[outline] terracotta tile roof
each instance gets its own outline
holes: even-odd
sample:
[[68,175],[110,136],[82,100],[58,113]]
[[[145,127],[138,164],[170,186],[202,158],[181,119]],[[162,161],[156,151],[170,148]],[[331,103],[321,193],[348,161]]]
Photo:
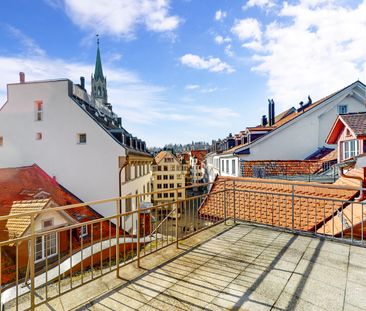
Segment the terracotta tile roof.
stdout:
[[356,137],[365,136],[366,136],[366,112],[362,112],[358,113],[352,113],[341,115],[340,116],[340,117],[354,133]]
[[[36,212],[40,211],[48,205],[51,199],[43,199],[39,200],[32,200],[14,201],[10,211],[9,215],[15,216],[23,213],[30,212]],[[26,230],[29,227],[31,219],[30,216],[17,216],[19,217],[14,217],[7,220],[6,228],[8,229],[9,238],[16,238],[22,235]]]
[[[324,147],[320,148],[313,153],[304,159],[307,160],[316,160],[331,159],[336,159],[337,157],[336,153],[334,148],[333,148]],[[325,160],[327,161],[329,160]]]
[[[0,216],[9,215],[14,201],[18,201],[45,198],[51,198],[58,206],[81,203],[79,199],[59,184],[38,166],[35,164],[31,166],[12,168],[4,168],[0,169]],[[102,216],[99,214],[89,206],[84,206],[66,210],[66,213],[78,222],[83,222],[99,218]],[[8,238],[7,230],[5,230],[5,226],[6,222],[0,220],[0,239],[4,240]]]
[[167,152],[165,151],[160,151],[155,157],[155,162],[158,164],[167,154]]
[[197,158],[197,164],[199,165],[204,161],[206,156],[208,152],[207,150],[192,150],[191,153],[192,156],[196,158]]
[[[227,214],[230,218],[234,216],[234,204],[236,211],[236,217],[242,220],[282,227],[292,228],[292,185],[294,185],[294,229],[308,231],[314,231],[315,227],[319,228],[322,224],[324,219],[331,216],[333,212],[342,207],[342,203],[328,200],[334,198],[344,200],[348,200],[352,198],[357,194],[356,190],[324,188],[318,186],[325,186],[317,183],[310,183],[290,182],[274,180],[267,180],[251,178],[235,178],[235,199],[233,190],[227,190],[226,194],[227,202]],[[200,214],[220,218],[224,218],[224,212],[222,205],[218,206],[218,202],[223,201],[223,195],[219,193],[210,196],[204,201],[200,208]],[[224,180],[228,189],[233,188],[234,178],[219,177],[211,189],[211,193],[217,191],[224,190]]]

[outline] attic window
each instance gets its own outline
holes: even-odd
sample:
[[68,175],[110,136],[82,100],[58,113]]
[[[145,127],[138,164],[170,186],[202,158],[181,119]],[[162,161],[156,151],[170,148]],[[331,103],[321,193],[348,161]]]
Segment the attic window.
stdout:
[[47,228],[52,227],[54,222],[53,223],[53,218],[45,220],[43,222],[43,228]]
[[43,137],[41,132],[37,132],[36,135],[36,140],[42,140],[42,136]]
[[42,121],[43,119],[43,102],[39,100],[34,102],[35,108],[35,120],[38,121]]
[[347,112],[347,105],[339,105],[338,108],[338,113],[341,114],[346,114]]
[[78,134],[77,135],[77,143],[80,144],[86,144],[87,140],[86,133],[80,133]]
[[87,225],[84,225],[80,227],[80,237],[84,237],[88,235],[88,229]]

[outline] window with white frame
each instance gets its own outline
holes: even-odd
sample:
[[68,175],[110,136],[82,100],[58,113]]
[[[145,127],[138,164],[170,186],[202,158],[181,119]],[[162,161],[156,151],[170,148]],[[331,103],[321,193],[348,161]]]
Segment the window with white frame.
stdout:
[[[54,233],[44,235],[36,237],[35,252],[35,262],[40,261],[57,254],[57,235],[54,231]],[[50,219],[44,220],[43,221],[42,225],[44,230],[48,228],[53,227],[53,218]]]
[[39,100],[34,102],[35,108],[35,120],[38,121],[42,121],[43,119],[43,102]]
[[346,159],[359,155],[358,142],[357,140],[349,140],[347,141],[342,142],[343,158],[343,160]]
[[87,136],[86,133],[78,133],[77,136],[77,143],[80,144],[86,144],[87,140]]
[[84,225],[80,227],[80,237],[84,237],[88,235],[88,226],[86,225]]
[[232,162],[232,175],[235,175],[236,174],[236,170],[235,159],[233,159]]
[[338,108],[338,113],[341,114],[346,114],[347,112],[347,105],[339,105]]

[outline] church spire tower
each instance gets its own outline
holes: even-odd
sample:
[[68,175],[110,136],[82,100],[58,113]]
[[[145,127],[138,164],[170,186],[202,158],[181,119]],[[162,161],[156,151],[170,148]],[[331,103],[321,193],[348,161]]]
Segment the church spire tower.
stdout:
[[107,104],[108,100],[107,93],[107,86],[106,77],[104,77],[103,73],[99,44],[99,35],[97,35],[97,51],[94,75],[92,73],[91,80],[91,93],[95,100],[99,101],[103,104]]

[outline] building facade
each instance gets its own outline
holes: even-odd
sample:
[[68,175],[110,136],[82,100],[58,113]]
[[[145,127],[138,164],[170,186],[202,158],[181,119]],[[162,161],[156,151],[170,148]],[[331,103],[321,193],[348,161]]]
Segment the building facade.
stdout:
[[[154,193],[152,200],[155,205],[160,204],[172,202],[182,199],[182,200],[186,198],[185,189],[175,190],[168,192],[171,189],[185,187],[185,175],[187,171],[187,165],[183,164],[179,161],[175,155],[168,151],[161,151],[155,158],[152,167],[152,179],[153,191],[158,191],[158,193]],[[164,193],[160,193],[164,191]]]
[[[142,193],[149,190],[151,177],[150,168],[153,158],[147,151],[145,142],[135,137],[122,127],[122,120],[113,112],[112,105],[107,102],[106,79],[103,74],[98,45],[95,72],[92,81],[92,95],[88,94],[85,88],[85,81],[83,77],[78,85],[67,79],[26,82],[22,73],[20,83],[7,84],[7,101],[0,110],[0,168],[27,166],[36,163],[51,176],[70,190],[79,198],[85,202],[131,194]],[[117,213],[115,204],[104,204],[96,207],[97,212],[104,216],[110,216]],[[122,212],[129,208],[126,203],[122,201]],[[136,208],[136,202],[131,202],[131,208]],[[150,197],[146,195],[145,200],[150,202]],[[127,160],[128,165],[120,171]]]

